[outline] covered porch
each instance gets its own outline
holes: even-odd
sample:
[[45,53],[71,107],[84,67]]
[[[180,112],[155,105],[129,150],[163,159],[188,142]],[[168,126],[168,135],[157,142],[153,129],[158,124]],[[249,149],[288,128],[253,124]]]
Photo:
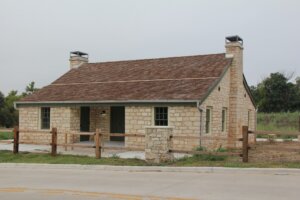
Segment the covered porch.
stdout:
[[[85,135],[85,133],[89,133],[94,132],[98,129],[102,131],[100,132],[105,135],[109,134],[113,135],[114,134],[125,134],[125,106],[107,106],[96,105],[92,106],[78,106],[71,108],[72,112],[71,113],[71,129],[77,131],[82,134],[73,141],[76,142],[84,142],[93,141],[95,138],[89,135]],[[107,142],[111,141],[113,145],[123,145],[124,147],[125,137],[120,136],[118,137],[112,137],[104,136],[103,139],[106,143]]]

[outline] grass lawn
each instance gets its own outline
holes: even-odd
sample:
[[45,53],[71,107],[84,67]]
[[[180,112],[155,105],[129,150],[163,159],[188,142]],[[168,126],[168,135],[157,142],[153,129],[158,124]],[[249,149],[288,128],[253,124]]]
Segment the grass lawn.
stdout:
[[0,140],[14,139],[13,138],[13,133],[11,132],[0,132]]
[[[1,150],[0,153],[0,163],[38,163],[61,164],[73,164],[96,165],[101,165],[132,166],[151,166],[151,165],[142,160],[136,159],[122,159],[117,157],[96,159],[91,157],[83,156],[63,155],[59,155],[55,157],[52,157],[48,154],[26,153],[26,152],[15,155],[10,151],[5,151]],[[177,160],[173,162],[160,164],[159,166],[172,166],[176,167],[183,166],[189,167],[190,166],[231,167],[238,168],[251,168],[255,167],[262,168],[300,168],[300,162],[278,163],[268,163],[264,162],[258,163],[243,163],[238,160],[240,159],[236,157],[232,157],[216,156],[208,156],[198,155],[200,156],[187,157]]]
[[292,113],[289,112],[285,113],[258,113],[257,118],[257,128],[258,130],[275,131],[298,131],[299,129],[299,122],[300,112],[294,112]]

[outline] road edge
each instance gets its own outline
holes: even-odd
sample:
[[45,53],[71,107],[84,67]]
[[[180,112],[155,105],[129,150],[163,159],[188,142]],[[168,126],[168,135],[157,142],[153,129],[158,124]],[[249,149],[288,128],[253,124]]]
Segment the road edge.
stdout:
[[69,164],[42,164],[20,163],[0,163],[0,168],[19,168],[24,169],[28,168],[33,169],[60,169],[65,170],[69,169],[94,170],[119,171],[136,172],[179,172],[202,173],[221,173],[223,174],[244,173],[251,174],[249,173],[262,174],[273,174],[277,175],[300,174],[300,169],[275,168],[237,168],[215,167],[177,167],[155,166],[123,166],[101,165],[91,165]]

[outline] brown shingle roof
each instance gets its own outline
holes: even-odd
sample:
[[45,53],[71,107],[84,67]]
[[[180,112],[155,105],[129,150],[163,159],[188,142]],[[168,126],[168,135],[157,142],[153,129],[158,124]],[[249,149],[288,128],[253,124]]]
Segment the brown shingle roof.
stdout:
[[135,101],[142,100],[146,101],[169,100],[200,100],[221,76],[226,68],[231,63],[231,59],[225,58],[225,54],[213,54],[207,55],[178,57],[151,59],[126,61],[122,61],[84,64],[77,69],[72,69],[48,86],[45,87],[31,95],[22,99],[21,102],[38,102],[61,101]]

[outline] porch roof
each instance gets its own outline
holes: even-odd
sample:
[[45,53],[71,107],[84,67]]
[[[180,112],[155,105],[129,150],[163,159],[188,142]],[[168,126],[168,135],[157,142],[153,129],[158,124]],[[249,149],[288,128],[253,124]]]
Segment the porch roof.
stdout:
[[76,69],[72,69],[51,84],[28,96],[20,100],[17,104],[27,103],[56,102],[130,102],[157,102],[161,101],[170,102],[184,102],[195,101],[203,99],[218,82],[226,71],[233,58],[226,58],[224,54],[212,54],[210,55],[204,55],[164,58],[126,61],[122,61],[95,63],[88,63],[83,65]]

